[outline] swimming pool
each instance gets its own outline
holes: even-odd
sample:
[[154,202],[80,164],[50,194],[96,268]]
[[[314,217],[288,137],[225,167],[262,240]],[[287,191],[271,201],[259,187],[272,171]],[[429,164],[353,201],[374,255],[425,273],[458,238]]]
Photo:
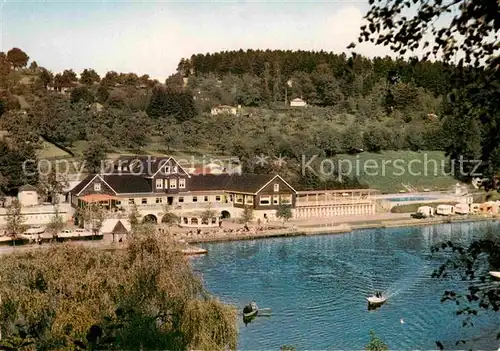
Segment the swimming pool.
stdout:
[[390,198],[386,199],[387,201],[394,202],[400,202],[419,201],[424,201],[433,200],[436,198],[430,197],[413,196],[411,197],[402,197]]

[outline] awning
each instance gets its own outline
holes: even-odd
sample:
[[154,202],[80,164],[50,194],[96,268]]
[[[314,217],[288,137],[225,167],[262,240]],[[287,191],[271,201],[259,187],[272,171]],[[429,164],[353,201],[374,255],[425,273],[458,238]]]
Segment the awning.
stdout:
[[81,200],[88,203],[99,202],[104,201],[115,200],[119,200],[118,198],[110,195],[102,194],[91,194],[81,197],[80,200]]

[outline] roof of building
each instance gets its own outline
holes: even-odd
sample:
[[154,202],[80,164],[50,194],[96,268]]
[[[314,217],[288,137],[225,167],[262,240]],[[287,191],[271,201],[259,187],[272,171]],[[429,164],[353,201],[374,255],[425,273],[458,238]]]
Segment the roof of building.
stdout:
[[[129,156],[121,156],[113,162],[115,167],[114,172],[121,174],[126,174],[128,173],[134,175],[152,176],[158,172],[162,167],[171,162],[178,166],[179,166],[180,170],[185,172],[187,175],[187,173],[179,163],[173,157],[167,156],[162,156],[144,155],[142,156],[133,155]],[[121,169],[116,169],[119,165]]]
[[190,191],[200,191],[207,190],[205,191],[214,190],[222,190],[226,189],[226,187],[230,179],[231,175],[227,174],[217,174],[219,175],[211,174],[200,174],[196,175],[192,175],[190,182]]
[[120,220],[119,220],[114,227],[111,233],[114,234],[128,234],[128,231]]
[[73,188],[70,191],[70,193],[77,195],[78,194],[87,186],[90,181],[94,179],[95,175],[93,174],[91,174],[86,177]]
[[253,193],[257,193],[261,188],[272,180],[277,175],[269,174],[239,174],[235,173],[231,175],[230,180],[226,186],[227,190],[231,190],[237,192]]
[[28,185],[24,185],[20,187],[18,191],[20,192],[25,191],[37,191],[37,188],[31,185],[27,184]]
[[107,175],[103,176],[104,181],[116,191],[116,193],[146,193],[152,191],[150,182],[142,176],[138,175],[117,175]]

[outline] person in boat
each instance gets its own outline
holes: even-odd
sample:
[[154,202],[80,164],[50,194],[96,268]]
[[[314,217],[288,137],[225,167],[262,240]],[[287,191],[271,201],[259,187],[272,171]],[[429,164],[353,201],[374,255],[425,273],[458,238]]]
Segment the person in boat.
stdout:
[[252,309],[252,311],[254,311],[258,310],[258,307],[255,301],[252,301],[250,304],[250,305]]

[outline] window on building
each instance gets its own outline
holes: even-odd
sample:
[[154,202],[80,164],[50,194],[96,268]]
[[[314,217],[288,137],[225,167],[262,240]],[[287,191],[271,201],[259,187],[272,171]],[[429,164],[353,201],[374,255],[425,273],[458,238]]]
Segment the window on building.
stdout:
[[178,167],[177,166],[173,166],[172,168],[172,172],[175,173],[179,172],[178,171]]
[[165,174],[169,174],[171,169],[170,170],[170,166],[165,166],[164,170],[165,168]]
[[277,183],[275,184],[274,185],[274,192],[279,192],[279,184]]
[[130,205],[134,205],[135,201],[134,203],[134,199],[128,199],[128,204]]
[[245,203],[251,205],[253,204],[253,196],[246,196]]
[[115,200],[115,205],[121,205],[121,201],[117,200]]
[[185,180],[184,178],[180,178],[179,181],[179,188],[185,188],[186,186]]
[[162,202],[162,198],[156,198],[156,202],[157,204],[161,204]]
[[170,188],[173,189],[177,188],[177,179],[170,179]]
[[141,204],[147,204],[147,198],[142,198],[141,200]]
[[179,197],[178,200],[179,203],[183,203],[184,201],[184,197]]
[[208,202],[208,196],[204,196],[204,201],[207,202]]
[[270,205],[271,197],[269,196],[260,196],[260,205]]
[[221,196],[215,196],[215,200],[218,202],[222,201],[221,200]]
[[235,202],[238,203],[242,204],[243,202],[244,196],[239,194],[236,194],[235,197]]
[[156,179],[156,189],[163,189],[163,179]]
[[101,191],[101,183],[95,183],[94,186],[94,191]]
[[217,220],[217,218],[213,217],[211,219],[212,224],[216,224]]
[[279,203],[279,196],[273,196],[273,205],[278,205]]
[[281,203],[284,204],[291,204],[292,202],[292,195],[282,195],[281,198]]
[[192,201],[193,202],[197,202],[198,198],[197,200],[197,196],[193,196]]

